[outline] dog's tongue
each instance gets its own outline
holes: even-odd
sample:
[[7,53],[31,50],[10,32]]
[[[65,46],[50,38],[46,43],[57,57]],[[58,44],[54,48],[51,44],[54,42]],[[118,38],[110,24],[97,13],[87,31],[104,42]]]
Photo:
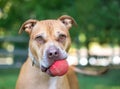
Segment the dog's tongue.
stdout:
[[48,70],[47,72],[51,75],[54,76],[61,76],[65,74],[68,70],[68,64],[66,60],[59,60],[55,62],[54,61],[54,65],[53,63],[52,65]]

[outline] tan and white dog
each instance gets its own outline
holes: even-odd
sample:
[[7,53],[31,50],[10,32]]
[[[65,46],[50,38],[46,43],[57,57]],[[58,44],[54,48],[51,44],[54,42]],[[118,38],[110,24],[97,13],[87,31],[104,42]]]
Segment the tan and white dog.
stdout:
[[60,76],[53,75],[53,74],[47,71],[54,63],[55,61],[60,60],[66,60],[67,58],[67,53],[70,47],[71,41],[70,37],[69,30],[72,26],[73,25],[77,24],[76,23],[72,17],[65,15],[62,16],[55,20],[44,20],[40,21],[31,19],[27,21],[24,23],[23,24],[20,29],[19,32],[20,34],[23,30],[25,31],[29,34],[30,38],[29,43],[29,50],[28,57],[26,61],[23,65],[21,69],[19,77],[16,85],[16,89],[79,89],[78,87],[78,83],[77,78],[74,72],[69,66],[69,70],[64,75]]

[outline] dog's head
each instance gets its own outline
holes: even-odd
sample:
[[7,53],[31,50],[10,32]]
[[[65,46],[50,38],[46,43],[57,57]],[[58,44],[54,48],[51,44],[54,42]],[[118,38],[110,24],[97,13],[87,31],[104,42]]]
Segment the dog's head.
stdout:
[[[76,23],[72,17],[65,15],[64,15],[55,20],[44,20],[40,21],[31,19],[25,22],[24,22],[19,31],[20,34],[23,30],[25,31],[30,35],[29,48],[29,54],[30,58],[34,61],[36,65],[40,67],[43,72],[46,72],[50,67],[51,66],[58,60],[65,60],[67,57],[67,53],[69,49],[71,42],[70,36],[69,33],[69,29],[73,26],[71,25],[76,25]],[[48,73],[48,74],[52,75],[49,73]]]

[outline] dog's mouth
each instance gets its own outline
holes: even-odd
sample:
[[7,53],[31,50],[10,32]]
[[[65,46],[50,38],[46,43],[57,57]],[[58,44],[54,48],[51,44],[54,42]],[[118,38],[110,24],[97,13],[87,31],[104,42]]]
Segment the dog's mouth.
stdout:
[[49,75],[54,77],[55,76],[61,76],[67,73],[69,65],[68,67],[68,63],[66,59],[61,59],[63,60],[58,60],[53,63],[52,65],[47,68],[43,66],[41,66],[42,73],[43,72],[44,72],[48,74]]

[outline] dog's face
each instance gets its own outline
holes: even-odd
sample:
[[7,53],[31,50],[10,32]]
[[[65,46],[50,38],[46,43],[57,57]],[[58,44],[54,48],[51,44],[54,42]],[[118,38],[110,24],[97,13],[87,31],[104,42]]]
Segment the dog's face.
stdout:
[[62,60],[67,58],[67,53],[69,49],[71,42],[69,32],[70,27],[74,24],[76,24],[76,23],[73,18],[72,18],[69,16],[63,15],[65,16],[62,16],[56,20],[45,20],[41,21],[35,20],[29,20],[24,23],[21,28],[19,32],[21,33],[22,30],[25,30],[30,35],[29,48],[32,54],[36,60],[38,62],[41,69],[41,70],[45,72],[47,68],[49,68],[54,62],[58,60]]

